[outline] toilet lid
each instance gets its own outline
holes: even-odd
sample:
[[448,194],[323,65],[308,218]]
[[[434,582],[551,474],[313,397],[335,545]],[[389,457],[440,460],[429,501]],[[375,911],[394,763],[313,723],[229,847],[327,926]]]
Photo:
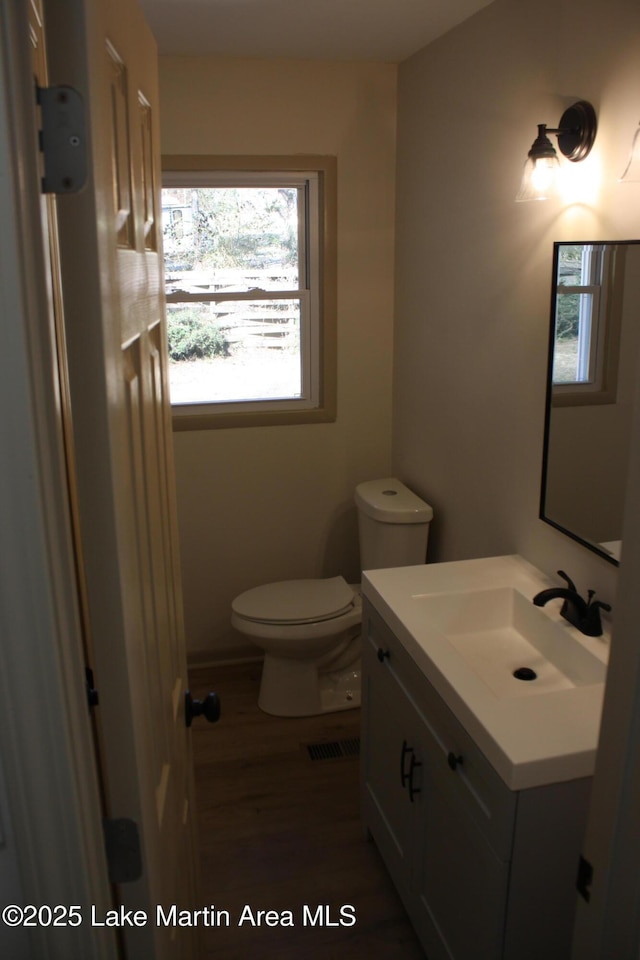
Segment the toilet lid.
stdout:
[[314,622],[331,619],[346,613],[352,608],[355,597],[353,589],[352,589],[341,576],[327,579],[311,579],[275,582],[251,589],[238,596],[232,603],[233,612],[246,619],[269,623],[297,623]]

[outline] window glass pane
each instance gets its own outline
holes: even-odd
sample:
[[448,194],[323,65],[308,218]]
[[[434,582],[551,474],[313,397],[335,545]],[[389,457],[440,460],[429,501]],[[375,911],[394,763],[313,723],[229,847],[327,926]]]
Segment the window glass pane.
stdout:
[[163,190],[163,231],[167,292],[212,293],[217,291],[296,290],[300,288],[299,213],[299,195],[301,188],[293,187],[240,187],[173,188]]
[[558,384],[563,383],[580,383],[589,382],[592,345],[591,338],[593,303],[593,295],[586,293],[557,294],[556,325],[553,367],[553,382]]
[[296,399],[302,396],[300,335],[301,305],[299,300],[271,299],[267,300],[229,300],[216,303],[167,304],[167,323],[170,361],[169,366],[171,403],[175,404],[194,403],[218,403],[248,400]]
[[589,281],[583,278],[583,253],[584,245],[580,244],[573,245],[569,244],[563,244],[559,249],[557,282],[561,285],[570,286],[577,286],[585,284]]

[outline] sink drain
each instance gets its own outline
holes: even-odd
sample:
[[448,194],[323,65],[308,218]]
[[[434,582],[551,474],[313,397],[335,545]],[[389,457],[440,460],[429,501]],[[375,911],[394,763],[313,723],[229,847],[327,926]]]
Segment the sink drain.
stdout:
[[518,679],[524,681],[532,681],[537,679],[537,675],[535,671],[528,667],[520,667],[513,671],[513,676]]

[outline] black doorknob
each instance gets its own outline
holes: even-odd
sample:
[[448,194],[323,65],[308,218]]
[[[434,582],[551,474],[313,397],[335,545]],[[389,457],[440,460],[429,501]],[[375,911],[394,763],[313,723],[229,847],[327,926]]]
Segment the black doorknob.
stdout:
[[185,718],[186,726],[190,727],[195,717],[204,716],[207,721],[211,723],[215,723],[219,720],[221,712],[220,700],[217,694],[213,692],[208,693],[204,700],[194,700],[189,690],[185,692]]

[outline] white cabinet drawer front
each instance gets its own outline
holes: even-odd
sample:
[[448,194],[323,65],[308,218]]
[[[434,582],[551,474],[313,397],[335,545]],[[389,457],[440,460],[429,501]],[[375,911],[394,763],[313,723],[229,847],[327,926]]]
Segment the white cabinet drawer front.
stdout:
[[474,820],[486,836],[498,857],[505,860],[510,857],[517,795],[509,790],[415,663],[372,606],[365,600],[364,612],[365,646],[369,644],[375,657],[370,660],[372,670],[388,671],[412,703],[422,722],[425,751],[424,761],[428,766],[428,775],[448,799]]

